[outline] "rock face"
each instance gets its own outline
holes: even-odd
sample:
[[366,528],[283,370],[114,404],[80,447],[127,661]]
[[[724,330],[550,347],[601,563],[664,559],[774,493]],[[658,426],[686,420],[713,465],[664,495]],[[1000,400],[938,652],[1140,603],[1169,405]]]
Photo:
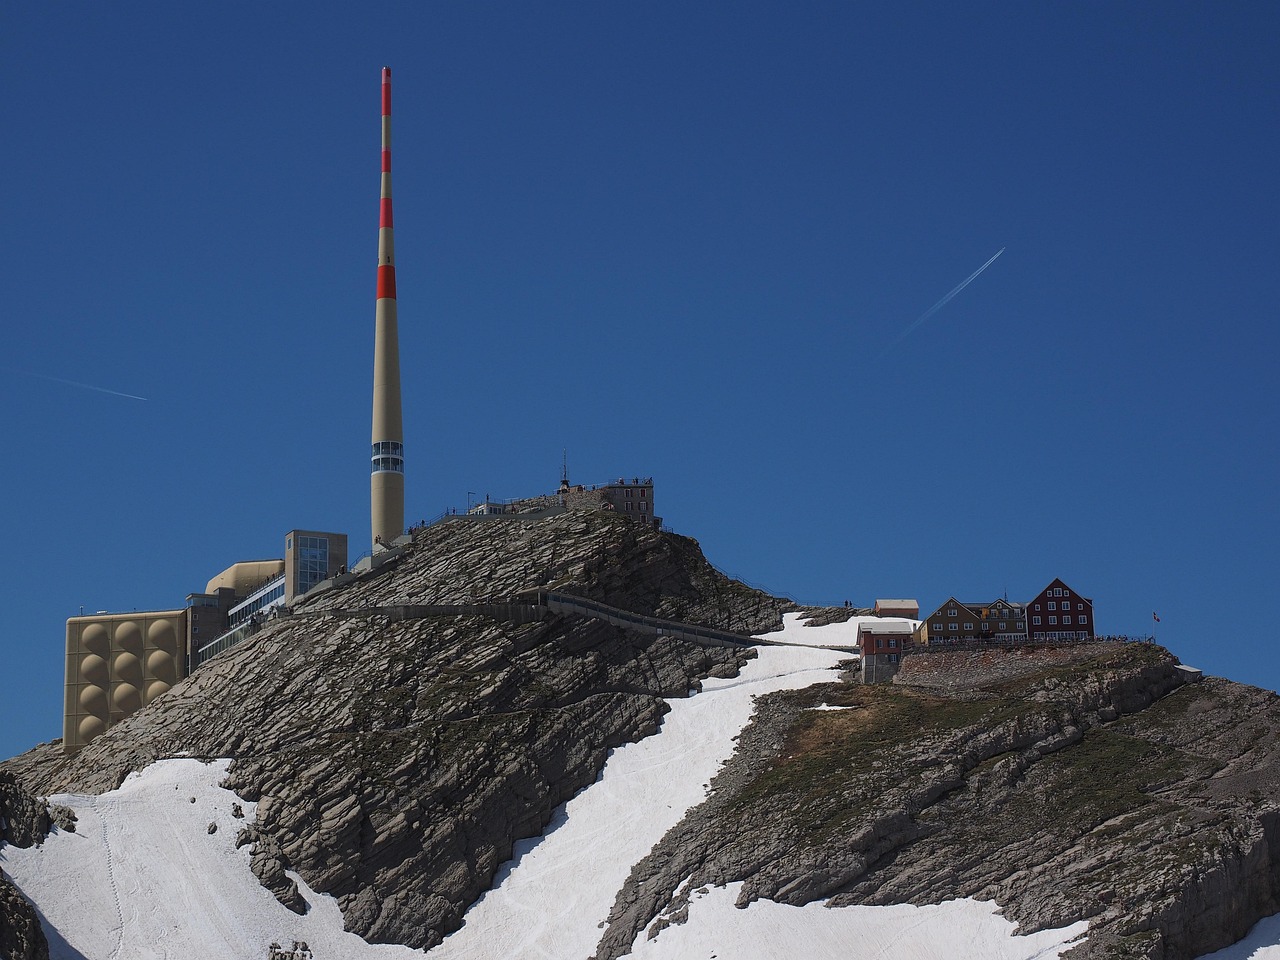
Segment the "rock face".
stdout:
[[336,896],[350,929],[373,941],[429,947],[460,925],[463,912],[487,887],[517,840],[539,834],[557,806],[598,777],[609,749],[656,731],[670,697],[683,697],[710,673],[733,676],[752,651],[698,646],[568,616],[517,626],[473,616],[400,620],[358,615],[359,608],[508,600],[524,589],[549,586],[643,614],[745,632],[775,629],[787,604],[728,580],[707,564],[695,542],[601,513],[572,513],[541,520],[449,521],[423,531],[392,569],[325,594],[210,662],[169,693],[67,759],[46,747],[6,765],[40,793],[106,790],[158,757],[181,753],[234,759],[227,786],[258,804],[256,821],[240,839],[252,843],[252,870],[287,907],[305,908],[285,869],[295,869],[313,888]]
[[[520,839],[540,834],[556,807],[597,777],[609,749],[657,730],[669,698],[684,696],[706,676],[732,676],[752,653],[627,632],[597,621],[564,616],[518,625],[471,615],[392,620],[372,608],[509,601],[524,591],[547,586],[643,614],[748,633],[776,628],[788,604],[726,579],[707,564],[695,543],[605,514],[572,513],[536,521],[450,521],[422,531],[394,567],[320,596],[225,653],[69,759],[51,745],[0,766],[0,806],[13,843],[39,841],[51,817],[34,794],[108,790],[155,759],[178,754],[233,758],[227,785],[258,806],[236,841],[251,846],[252,872],[291,910],[307,909],[286,869],[339,900],[348,928],[368,939],[430,948],[456,927]],[[1213,678],[1196,684],[1167,652],[1151,644],[1105,644],[907,656],[893,684],[867,687],[851,679],[765,697],[707,798],[635,868],[602,933],[600,960],[625,954],[638,933],[682,919],[690,890],[743,880],[743,899],[850,904],[926,903],[967,896],[996,900],[1026,930],[1090,920],[1090,932],[1073,957],[1187,960],[1235,941],[1260,917],[1280,910],[1280,697]],[[0,878],[0,948],[23,958],[45,956],[34,913]],[[846,608],[822,613],[830,621],[853,614]]]
[[[1038,930],[1090,919],[1089,939],[1070,953],[1073,958],[1192,958],[1232,943],[1261,917],[1280,911],[1280,754],[1280,698],[1266,691],[1214,679],[1193,685],[1167,652],[1153,645],[1102,644],[1027,651],[907,657],[894,686],[831,684],[773,696],[761,704],[735,758],[712,784],[713,795],[638,865],[616,905],[598,957],[619,957],[655,916],[659,927],[682,918],[689,891],[705,885],[744,881],[741,902],[763,897],[795,905],[827,898],[833,904],[931,903],[965,896],[996,900],[1024,929]],[[805,709],[823,702],[851,709],[821,712]]]
[[[35,911],[14,886],[0,872],[0,958],[7,960],[48,960],[48,945]],[[49,829],[50,821],[46,806],[23,789],[10,774],[0,771],[0,844],[11,843],[21,848],[42,842]]]

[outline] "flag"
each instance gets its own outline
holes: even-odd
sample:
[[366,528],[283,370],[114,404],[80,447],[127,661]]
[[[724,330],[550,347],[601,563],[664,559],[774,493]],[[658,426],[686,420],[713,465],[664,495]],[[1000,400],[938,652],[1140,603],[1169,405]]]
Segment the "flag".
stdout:
[[1157,613],[1153,611],[1152,615],[1153,617],[1153,621],[1157,623],[1160,622],[1160,618],[1157,614]]

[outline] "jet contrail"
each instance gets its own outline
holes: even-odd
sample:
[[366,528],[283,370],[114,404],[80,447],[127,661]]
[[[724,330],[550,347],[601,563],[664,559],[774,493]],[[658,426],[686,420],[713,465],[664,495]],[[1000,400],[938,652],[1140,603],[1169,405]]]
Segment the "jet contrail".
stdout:
[[121,392],[102,387],[29,371],[21,371],[28,375],[47,380],[116,396],[148,402],[148,398]]
[[1006,247],[1002,248],[968,277],[949,292],[925,312],[915,321],[888,347],[883,351],[878,359],[882,358],[952,299],[983,272],[1005,251]]

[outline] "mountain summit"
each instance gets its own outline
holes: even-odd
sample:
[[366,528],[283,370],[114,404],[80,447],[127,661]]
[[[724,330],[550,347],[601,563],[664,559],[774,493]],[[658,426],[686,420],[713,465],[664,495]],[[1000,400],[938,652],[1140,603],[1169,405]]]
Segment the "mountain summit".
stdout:
[[[40,884],[39,858],[62,850],[75,829],[87,857],[90,832],[59,807],[45,853],[23,850],[49,829],[40,795],[77,810],[109,847],[117,815],[159,784],[169,791],[166,815],[175,824],[208,814],[207,836],[154,842],[157,859],[181,864],[201,843],[262,885],[303,925],[335,903],[345,929],[372,943],[398,943],[450,957],[516,951],[537,935],[556,945],[543,953],[568,958],[636,956],[696,935],[723,889],[744,909],[714,922],[725,942],[764,905],[844,907],[995,900],[1027,945],[1076,957],[1192,958],[1240,939],[1258,919],[1280,911],[1279,699],[1270,692],[1197,675],[1155,644],[1106,643],[910,655],[892,684],[862,685],[848,646],[852,610],[805,611],[724,577],[705,561],[696,542],[603,513],[571,513],[538,520],[456,518],[419,531],[397,561],[354,583],[313,595],[69,758],[49,744],[0,766],[0,811],[9,827],[6,869],[42,912],[56,955],[94,957],[93,933],[61,928]],[[39,955],[30,913],[0,886],[0,946],[21,957]],[[641,621],[656,618],[797,644],[758,647],[664,635]],[[540,608],[535,619],[522,615],[549,593],[635,616],[634,626]],[[107,853],[106,868],[121,919],[111,953],[125,956],[132,932],[117,888],[126,868]],[[210,800],[181,765],[199,760],[235,801]],[[524,930],[503,912],[502,890],[539,899]],[[591,877],[595,907],[576,906],[573,877]],[[580,861],[549,890],[552,854]]]

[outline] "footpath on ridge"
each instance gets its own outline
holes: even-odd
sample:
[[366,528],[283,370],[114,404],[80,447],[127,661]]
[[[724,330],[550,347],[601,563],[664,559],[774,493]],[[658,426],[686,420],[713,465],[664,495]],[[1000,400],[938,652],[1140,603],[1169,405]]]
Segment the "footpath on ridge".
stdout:
[[456,604],[403,604],[349,608],[329,608],[280,613],[284,617],[332,617],[340,619],[376,617],[385,617],[391,622],[444,616],[475,615],[521,624],[543,620],[550,614],[572,615],[605,622],[631,631],[688,640],[707,646],[743,647],[760,645],[822,649],[853,653],[860,652],[857,646],[806,644],[767,639],[680,621],[643,615],[571,594],[538,590],[521,595],[518,600]]

